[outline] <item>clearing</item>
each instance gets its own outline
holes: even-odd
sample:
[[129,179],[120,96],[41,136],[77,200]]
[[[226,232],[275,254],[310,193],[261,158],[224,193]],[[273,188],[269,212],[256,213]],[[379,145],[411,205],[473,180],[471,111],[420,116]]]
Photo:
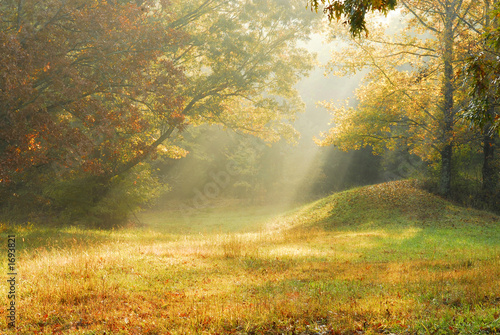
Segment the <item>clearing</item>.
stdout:
[[[7,234],[16,234],[17,272],[16,300],[18,334],[377,334],[488,334],[500,332],[500,218],[489,213],[459,207],[415,187],[412,181],[400,181],[359,188],[337,194],[281,214],[270,208],[216,208],[200,210],[185,217],[182,212],[170,211],[146,213],[141,216],[144,226],[105,231],[73,227],[53,228],[27,226],[8,231],[3,224],[1,262],[3,271],[0,304],[7,307]],[[6,329],[6,307],[0,309],[0,329]]]

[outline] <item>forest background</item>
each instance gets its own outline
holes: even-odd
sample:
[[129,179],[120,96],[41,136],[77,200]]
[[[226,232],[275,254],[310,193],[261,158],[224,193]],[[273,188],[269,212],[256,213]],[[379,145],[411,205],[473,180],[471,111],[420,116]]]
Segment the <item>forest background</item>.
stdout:
[[[1,3],[2,20],[0,24],[0,186],[2,215],[8,222],[74,223],[108,228],[129,221],[140,209],[168,206],[188,212],[226,202],[291,205],[352,187],[397,179],[418,178],[426,189],[465,205],[499,212],[499,160],[494,151],[499,143],[498,85],[499,7],[495,1],[435,0],[424,1],[370,2],[370,6],[350,8],[362,2],[323,2],[285,1],[275,0],[235,1],[70,1],[52,0],[44,2],[10,0]],[[336,22],[326,23],[313,9],[321,8]],[[364,15],[372,10],[388,16]]]

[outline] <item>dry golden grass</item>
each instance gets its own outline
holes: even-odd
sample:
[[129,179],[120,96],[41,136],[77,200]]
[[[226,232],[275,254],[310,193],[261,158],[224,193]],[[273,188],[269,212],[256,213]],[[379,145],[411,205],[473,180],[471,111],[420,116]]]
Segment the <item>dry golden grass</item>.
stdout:
[[[500,230],[498,218],[485,213],[462,209],[438,202],[437,206],[450,206],[446,212],[438,213],[435,208],[425,208],[432,218],[423,219],[395,205],[380,205],[371,217],[367,213],[358,223],[350,219],[362,216],[330,204],[341,200],[350,201],[353,211],[358,210],[364,194],[376,191],[361,189],[331,199],[317,202],[288,215],[269,220],[267,228],[245,233],[172,234],[159,227],[102,232],[67,228],[51,230],[33,227],[15,232],[19,239],[25,237],[18,254],[18,334],[371,334],[382,333],[405,334],[490,334],[500,331]],[[4,329],[6,312],[4,307],[0,312],[0,329]],[[38,236],[52,236],[50,243],[43,243]],[[431,195],[428,201],[418,192],[419,201],[433,202]],[[6,307],[7,297],[2,294],[0,304]],[[403,183],[401,192],[413,192]],[[6,291],[5,280],[0,290]]]

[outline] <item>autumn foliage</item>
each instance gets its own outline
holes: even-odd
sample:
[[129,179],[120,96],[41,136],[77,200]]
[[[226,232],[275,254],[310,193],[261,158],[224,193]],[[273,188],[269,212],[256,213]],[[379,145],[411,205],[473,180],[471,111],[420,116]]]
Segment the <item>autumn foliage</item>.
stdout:
[[[183,37],[179,31],[165,29],[154,16],[145,15],[145,11],[150,11],[147,2],[139,6],[131,2],[81,1],[40,3],[33,1],[25,1],[18,7],[8,3],[1,6],[4,18],[0,35],[2,50],[0,54],[1,89],[0,98],[2,121],[0,132],[1,153],[0,170],[1,181],[7,182],[29,168],[52,164],[56,164],[98,174],[113,173],[112,161],[116,161],[117,155],[123,156],[122,149],[127,146],[131,156],[147,149],[147,143],[141,134],[150,122],[141,109],[141,100],[152,94],[160,98],[152,108],[158,117],[167,118],[176,113],[182,101],[181,97],[176,96],[174,88],[182,79],[182,72],[167,60],[161,60],[162,71],[158,71],[151,66],[165,49],[179,43]],[[183,121],[174,116],[170,122],[177,124]]]
[[[332,128],[317,142],[322,145],[334,145],[344,150],[358,149],[369,145],[379,154],[396,151],[402,164],[408,166],[417,175],[432,179],[436,186],[434,190],[444,196],[458,198],[465,203],[463,193],[468,193],[468,197],[494,199],[498,191],[498,164],[494,155],[497,139],[485,126],[490,122],[490,127],[495,125],[496,105],[495,72],[490,69],[499,62],[490,55],[485,58],[483,34],[492,30],[489,21],[490,9],[489,2],[431,0],[427,1],[402,0],[399,25],[393,24],[389,27],[381,24],[382,18],[373,18],[369,22],[370,34],[361,38],[354,38],[337,27],[332,27],[337,40],[344,36],[346,45],[342,50],[334,52],[328,70],[339,76],[355,74],[363,70],[368,70],[355,94],[356,101],[346,101],[343,105],[325,101],[324,106],[332,111]],[[476,127],[463,120],[464,110],[472,120],[479,119]],[[480,54],[475,58],[476,64],[464,61],[475,53]],[[474,175],[473,169],[482,170],[481,179]],[[412,157],[421,162],[413,167],[410,161]]]
[[[73,204],[89,202],[79,213],[90,213],[127,180],[133,180],[132,186],[147,179],[138,177],[148,169],[147,160],[160,154],[175,158],[183,157],[187,152],[174,143],[187,125],[218,124],[274,142],[282,136],[291,139],[297,135],[290,122],[303,106],[293,85],[311,67],[309,54],[295,45],[295,41],[308,35],[310,18],[283,11],[284,5],[270,0],[257,4],[211,0],[186,3],[178,1],[77,0],[73,1],[52,0],[43,2],[30,1],[5,1],[0,4],[2,19],[0,26],[0,189],[5,199],[23,198],[27,202],[62,208],[68,207],[68,189],[74,195]],[[255,15],[262,16],[262,21],[253,22]],[[125,203],[115,198],[112,203]]]

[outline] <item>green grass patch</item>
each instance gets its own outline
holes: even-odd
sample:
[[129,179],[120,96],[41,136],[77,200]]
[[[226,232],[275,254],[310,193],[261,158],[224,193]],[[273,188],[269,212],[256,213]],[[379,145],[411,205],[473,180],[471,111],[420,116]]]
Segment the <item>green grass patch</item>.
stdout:
[[[500,218],[489,213],[461,208],[418,189],[413,182],[395,182],[356,189],[334,195],[280,215],[272,208],[214,208],[192,212],[187,221],[179,211],[157,211],[140,215],[141,226],[112,230],[91,230],[75,227],[48,228],[28,226],[3,231],[1,238],[6,241],[7,232],[15,232],[18,242],[18,334],[390,334],[490,334],[500,332]],[[5,328],[6,309],[0,309],[0,330]],[[6,253],[1,255],[2,268],[6,269]],[[6,294],[0,296],[0,304],[7,306]],[[7,288],[4,280],[0,289],[6,292]]]

